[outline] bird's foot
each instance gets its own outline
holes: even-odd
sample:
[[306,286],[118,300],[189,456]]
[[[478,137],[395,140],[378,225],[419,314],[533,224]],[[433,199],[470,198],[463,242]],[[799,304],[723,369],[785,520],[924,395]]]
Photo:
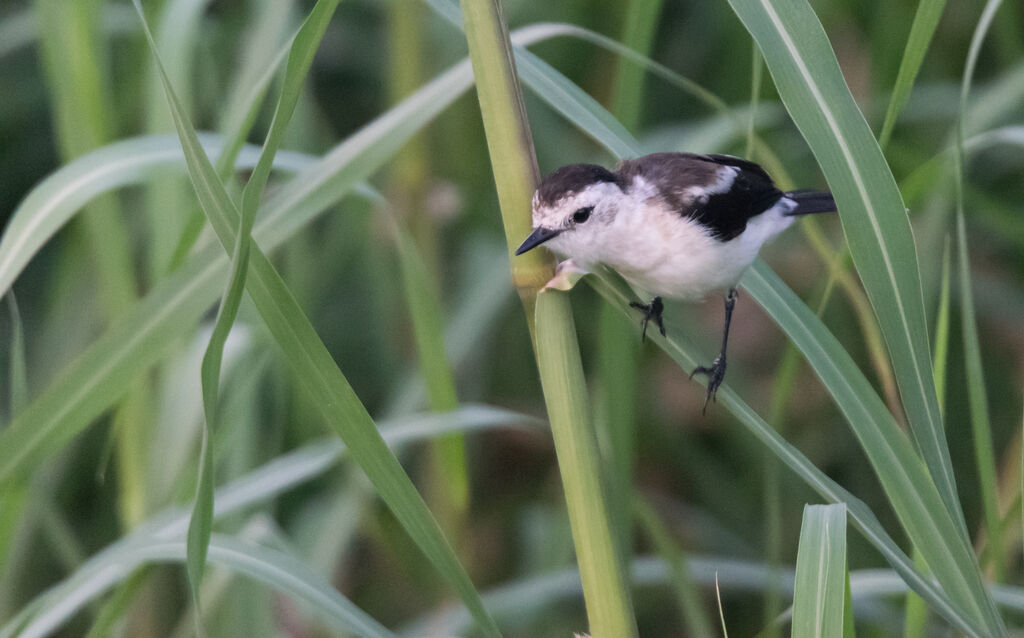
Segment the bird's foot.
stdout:
[[629,306],[641,310],[644,314],[642,322],[642,341],[645,341],[648,322],[653,319],[657,325],[662,336],[665,337],[666,333],[662,318],[664,307],[661,297],[657,296],[652,300],[650,304],[642,304],[638,302],[631,302]]
[[696,367],[690,374],[691,380],[695,374],[706,374],[708,379],[706,397],[702,410],[702,414],[706,413],[706,409],[709,401],[716,400],[716,396],[717,390],[722,383],[724,379],[726,368],[726,360],[724,356],[720,355],[713,360],[711,367],[700,366]]

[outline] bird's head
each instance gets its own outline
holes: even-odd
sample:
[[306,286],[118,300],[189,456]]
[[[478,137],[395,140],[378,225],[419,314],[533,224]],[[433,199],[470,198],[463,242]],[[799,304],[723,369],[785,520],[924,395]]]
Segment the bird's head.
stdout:
[[532,232],[516,251],[517,256],[544,243],[558,253],[587,261],[600,261],[600,254],[611,233],[611,225],[626,196],[616,175],[610,171],[597,165],[573,164],[558,169],[544,179],[534,195],[532,205]]

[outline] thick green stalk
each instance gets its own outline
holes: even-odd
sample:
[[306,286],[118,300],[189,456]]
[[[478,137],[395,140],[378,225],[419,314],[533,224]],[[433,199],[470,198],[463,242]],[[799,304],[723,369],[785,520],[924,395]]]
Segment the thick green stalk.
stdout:
[[596,438],[589,426],[585,384],[575,330],[566,293],[552,290],[539,293],[536,305],[536,356],[565,494],[587,610],[590,634],[595,638],[624,638],[638,635],[622,562],[609,522],[609,513],[600,475],[600,459]]
[[[537,294],[543,284],[553,275],[553,259],[544,251],[533,251],[512,259],[514,283],[524,306],[535,344],[535,351],[560,469],[583,587],[591,634],[597,638],[626,638],[638,634],[625,574],[609,522],[607,503],[599,471],[600,459],[596,437],[589,424],[585,384],[568,295],[555,291]],[[518,242],[530,232],[530,202],[538,180],[536,160],[509,39],[498,0],[461,0],[461,4],[480,105],[510,254]]]

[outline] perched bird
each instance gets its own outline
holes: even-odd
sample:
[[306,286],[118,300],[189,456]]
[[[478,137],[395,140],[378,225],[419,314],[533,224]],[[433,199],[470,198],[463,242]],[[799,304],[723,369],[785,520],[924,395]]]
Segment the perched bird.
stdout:
[[664,337],[662,297],[695,301],[714,291],[725,291],[725,320],[721,351],[710,366],[699,366],[690,374],[707,374],[708,380],[704,409],[721,384],[726,370],[726,349],[732,313],[737,297],[735,286],[763,245],[792,224],[795,216],[836,211],[831,193],[807,190],[782,192],[760,165],[733,156],[680,153],[657,153],[621,162],[613,171],[592,164],[575,164],[561,167],[543,179],[532,201],[532,231],[516,252],[516,256],[543,244],[571,260],[574,266],[585,271],[600,263],[612,268],[637,288],[654,297],[649,304],[631,303],[643,312],[642,338],[651,319]]

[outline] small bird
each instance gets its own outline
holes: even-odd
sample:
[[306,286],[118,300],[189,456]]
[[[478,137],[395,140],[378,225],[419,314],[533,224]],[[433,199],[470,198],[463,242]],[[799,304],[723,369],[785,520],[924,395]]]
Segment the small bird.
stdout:
[[646,336],[647,323],[653,319],[664,337],[662,297],[697,301],[713,291],[725,291],[725,323],[720,353],[709,366],[699,366],[689,375],[706,374],[708,379],[704,410],[723,381],[726,368],[726,349],[731,319],[737,296],[735,286],[762,246],[791,225],[796,216],[836,211],[831,193],[811,190],[780,191],[765,170],[756,163],[723,154],[656,153],[622,162],[612,170],[590,164],[573,164],[557,169],[542,181],[532,200],[532,232],[516,251],[516,256],[543,244],[567,258],[576,269],[588,271],[600,263],[612,268],[644,293],[654,295],[650,304],[630,303],[643,312],[642,339]]

